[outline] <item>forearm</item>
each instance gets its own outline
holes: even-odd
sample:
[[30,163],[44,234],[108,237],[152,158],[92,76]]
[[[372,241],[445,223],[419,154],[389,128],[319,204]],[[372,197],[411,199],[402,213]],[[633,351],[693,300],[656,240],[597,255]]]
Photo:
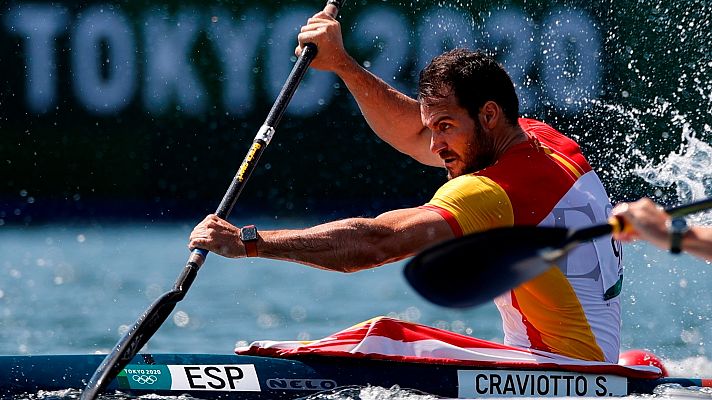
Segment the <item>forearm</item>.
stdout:
[[[451,227],[438,213],[417,208],[408,208],[384,213],[375,218],[351,218],[332,222],[298,230],[259,230],[256,241],[250,241],[250,247],[255,246],[256,256],[299,263],[317,268],[343,272],[353,272],[376,267],[415,255],[418,251],[437,240],[453,238]],[[247,249],[241,238],[241,229],[211,213],[192,230],[187,248],[192,249],[201,248],[225,257],[242,258],[247,256]]]
[[692,227],[683,238],[682,243],[682,250],[699,257],[703,258],[708,261],[712,261],[712,227]]
[[365,218],[352,218],[325,224],[302,230],[278,230],[261,232],[258,244],[259,257],[295,262],[317,268],[342,272],[354,272],[379,266],[400,259],[386,256],[387,252],[383,247],[383,242],[392,233],[389,229],[370,223]]
[[361,67],[354,59],[350,57],[334,71],[344,82],[355,99],[364,117],[371,128],[379,137],[399,151],[412,157],[423,164],[434,166],[441,166],[440,159],[429,151],[430,133],[423,125],[421,120],[419,103],[414,99],[400,92],[378,77]]

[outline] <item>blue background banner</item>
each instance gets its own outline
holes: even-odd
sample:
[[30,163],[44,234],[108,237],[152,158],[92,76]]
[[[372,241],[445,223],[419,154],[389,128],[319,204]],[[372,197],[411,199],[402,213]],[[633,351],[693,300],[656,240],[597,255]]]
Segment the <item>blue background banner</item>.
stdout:
[[[0,185],[0,220],[24,223],[70,218],[197,218],[215,209],[293,65],[297,30],[323,4],[306,1],[205,1],[32,2],[14,1],[0,9],[0,161],[4,178]],[[443,50],[458,46],[488,49],[506,66],[515,81],[525,116],[541,118],[579,141],[616,201],[645,195],[665,198],[672,189],[655,189],[635,170],[678,148],[691,132],[699,137],[708,134],[710,93],[704,56],[709,54],[709,39],[698,27],[710,25],[704,5],[688,7],[625,1],[577,2],[532,2],[488,1],[470,3],[350,1],[340,15],[346,47],[363,66],[411,96],[415,92],[418,70]],[[234,212],[273,215],[372,214],[392,208],[423,204],[445,179],[443,170],[422,166],[381,142],[369,129],[344,85],[334,74],[312,70],[306,75]]]

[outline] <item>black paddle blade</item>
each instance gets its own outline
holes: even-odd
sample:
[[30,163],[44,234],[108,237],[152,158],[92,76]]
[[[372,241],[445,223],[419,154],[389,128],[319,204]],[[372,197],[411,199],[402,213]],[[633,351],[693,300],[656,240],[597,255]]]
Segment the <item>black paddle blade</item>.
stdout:
[[405,277],[411,286],[425,299],[437,305],[455,308],[473,307],[484,303],[548,270],[551,264],[540,257],[540,253],[543,249],[559,247],[565,243],[570,230],[563,228],[528,226],[513,226],[493,229],[445,241],[423,250],[407,263],[404,270]]
[[179,301],[184,297],[184,293],[178,290],[173,290],[165,293],[159,298],[143,313],[130,330],[126,332],[122,338],[115,346],[112,352],[108,354],[94,373],[81,395],[82,400],[95,399],[131,360],[149,340],[171,313]]

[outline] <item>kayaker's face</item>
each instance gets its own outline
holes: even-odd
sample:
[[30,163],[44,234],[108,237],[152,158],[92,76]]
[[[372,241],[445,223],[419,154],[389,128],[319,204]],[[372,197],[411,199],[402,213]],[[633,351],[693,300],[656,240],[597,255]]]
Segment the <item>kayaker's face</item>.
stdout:
[[431,130],[431,139],[430,150],[440,157],[448,173],[449,179],[477,171],[492,164],[494,155],[493,144],[490,136],[484,131],[480,122],[471,118],[467,110],[459,105],[454,93],[444,98],[421,103],[421,118],[424,125]]

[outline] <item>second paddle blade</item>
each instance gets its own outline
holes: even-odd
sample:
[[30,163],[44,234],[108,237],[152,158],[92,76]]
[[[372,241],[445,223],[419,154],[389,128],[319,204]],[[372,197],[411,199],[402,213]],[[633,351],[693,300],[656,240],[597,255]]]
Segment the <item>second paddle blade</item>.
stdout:
[[497,228],[445,241],[423,250],[407,263],[404,272],[406,279],[413,288],[428,301],[441,306],[457,308],[474,307],[490,300],[545,272],[551,265],[539,256],[541,249],[557,248],[565,242],[569,231],[565,228],[527,226]]

